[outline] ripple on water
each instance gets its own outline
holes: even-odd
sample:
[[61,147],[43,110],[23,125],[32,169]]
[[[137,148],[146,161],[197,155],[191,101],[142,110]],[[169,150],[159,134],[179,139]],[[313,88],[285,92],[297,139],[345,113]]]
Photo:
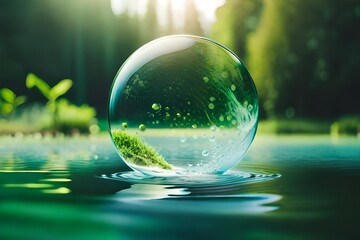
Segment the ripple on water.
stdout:
[[247,172],[233,171],[223,174],[183,174],[167,176],[157,177],[152,176],[144,175],[140,173],[132,171],[128,171],[126,172],[122,172],[110,174],[106,175],[106,174],[101,175],[100,178],[131,183],[132,184],[140,184],[163,185],[170,185],[176,187],[186,188],[190,190],[202,190],[211,192],[216,189],[230,190],[246,184],[271,180],[278,178],[282,175],[277,174],[262,172],[253,173]]
[[[243,185],[258,182],[272,180],[280,177],[280,174],[262,173],[232,172],[224,174],[198,174],[157,177],[148,176],[132,171],[127,172],[121,172],[107,175],[103,174],[99,178],[131,183],[130,187],[120,191],[114,196],[116,200],[127,204],[136,206],[136,209],[144,212],[153,210],[167,212],[175,212],[179,214],[205,215],[210,214],[222,215],[231,214],[257,214],[277,210],[279,206],[273,205],[268,205],[281,199],[281,196],[273,194],[256,194],[246,193],[236,194],[238,188]],[[181,200],[181,204],[177,204],[179,200]]]

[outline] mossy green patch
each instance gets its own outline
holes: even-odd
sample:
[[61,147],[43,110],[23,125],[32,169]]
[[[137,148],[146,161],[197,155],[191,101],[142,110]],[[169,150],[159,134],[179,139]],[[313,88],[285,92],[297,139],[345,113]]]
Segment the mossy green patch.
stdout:
[[119,131],[113,131],[112,134],[114,142],[121,154],[125,159],[135,165],[151,167],[158,167],[167,170],[171,170],[172,168],[170,164],[154,149],[148,145],[139,137],[135,135],[131,135],[123,131],[117,130]]

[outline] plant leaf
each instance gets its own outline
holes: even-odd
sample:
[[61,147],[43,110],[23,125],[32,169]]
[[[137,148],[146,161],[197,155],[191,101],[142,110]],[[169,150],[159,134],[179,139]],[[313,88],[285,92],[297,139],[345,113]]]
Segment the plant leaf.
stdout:
[[45,106],[47,107],[45,108],[47,108],[51,111],[55,111],[56,107],[56,102],[52,101],[48,101]]
[[33,73],[29,73],[26,78],[26,85],[29,89],[35,86],[39,89],[42,94],[48,99],[49,99],[50,88],[48,84],[34,74]]
[[68,79],[63,79],[52,88],[49,93],[49,100],[50,98],[53,102],[55,100],[62,95],[63,95],[71,88],[73,84],[72,80]]
[[3,102],[0,106],[0,113],[4,115],[7,115],[11,113],[13,109],[13,105],[10,103],[5,103]]
[[26,99],[26,96],[19,96],[15,98],[14,103],[14,107],[16,107],[24,103],[25,103]]
[[9,103],[13,103],[14,100],[16,96],[15,95],[13,91],[7,88],[4,88],[0,90],[0,95],[2,98],[4,100]]

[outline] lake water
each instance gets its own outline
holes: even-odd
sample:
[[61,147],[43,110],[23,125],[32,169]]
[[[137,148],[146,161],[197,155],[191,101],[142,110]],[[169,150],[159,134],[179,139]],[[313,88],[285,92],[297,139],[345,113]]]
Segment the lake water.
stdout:
[[264,136],[258,135],[244,159],[224,177],[204,176],[202,182],[197,179],[184,179],[184,183],[158,179],[136,179],[126,166],[122,163],[107,136],[54,139],[34,137],[0,137],[0,239],[201,239],[360,239],[360,138],[343,138],[333,139],[327,136]]

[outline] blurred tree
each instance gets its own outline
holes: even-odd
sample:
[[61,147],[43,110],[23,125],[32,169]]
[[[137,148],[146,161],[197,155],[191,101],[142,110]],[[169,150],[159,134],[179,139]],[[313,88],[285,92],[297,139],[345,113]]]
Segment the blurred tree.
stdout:
[[258,24],[260,16],[262,9],[262,0],[228,0],[224,5],[217,10],[217,20],[213,26],[211,32],[211,37],[215,40],[224,45],[230,49],[243,59],[246,59],[246,47],[247,35],[255,30]]
[[150,1],[147,1],[147,9],[145,17],[142,22],[140,22],[141,27],[140,30],[141,40],[141,44],[143,44],[152,40],[158,37],[160,33],[158,26],[157,11],[156,13],[157,7],[157,2],[152,0],[148,0]]
[[[252,74],[257,85],[262,104],[267,116],[279,116],[332,117],[344,114],[359,113],[360,94],[358,94],[360,69],[360,35],[357,30],[360,25],[360,4],[353,0],[340,1],[280,0],[227,0],[226,4],[217,11],[217,21],[213,27],[211,37],[228,47],[248,63]],[[195,6],[192,1],[186,1],[186,12],[187,18],[184,29],[174,29],[176,20],[171,12],[172,8],[168,4],[168,32],[159,30],[156,12],[157,0],[148,1],[148,13],[144,16],[133,16],[126,14],[116,16],[112,13],[110,1],[88,0],[47,0],[0,0],[0,88],[8,88],[21,95],[30,93],[25,88],[24,80],[30,71],[49,81],[49,85],[54,85],[58,78],[70,78],[74,80],[74,86],[69,92],[69,98],[79,104],[85,102],[96,107],[100,115],[105,115],[109,89],[114,76],[121,65],[131,53],[143,43],[161,35],[169,33],[188,33],[202,35]],[[41,99],[41,95],[29,95],[28,102]]]
[[257,87],[260,99],[260,102],[266,112],[268,117],[272,117],[276,111],[276,99],[278,99],[279,89],[282,85],[285,79],[285,71],[280,71],[287,68],[288,64],[285,57],[288,53],[288,40],[285,34],[285,26],[284,15],[287,14],[288,5],[286,4],[287,0],[283,0],[273,1],[265,0],[265,8],[261,18],[261,21],[255,33],[249,34],[249,54],[248,61],[251,72]]
[[187,34],[200,35],[200,37],[203,33],[200,25],[198,16],[198,12],[193,1],[194,0],[186,0],[185,5],[185,23],[184,32]]
[[[37,0],[24,1],[20,0],[2,0],[0,4],[0,87],[8,87],[21,94],[29,94],[24,83],[27,74],[32,71],[43,78],[48,79],[48,83],[53,86],[58,78],[70,78],[74,80],[74,88],[69,91],[69,98],[79,104],[86,103],[96,107],[101,115],[105,115],[109,89],[116,72],[129,55],[139,46],[139,30],[137,21],[127,15],[115,16],[111,9],[110,0],[103,1],[93,0],[69,0],[61,1],[51,0],[47,1]],[[29,101],[41,101],[41,95],[36,93],[29,95]]]
[[248,44],[250,69],[258,88],[263,108],[266,112],[267,117],[282,116],[292,117],[295,115],[305,117],[333,117],[343,114],[360,113],[359,105],[360,96],[357,92],[360,86],[358,79],[359,73],[360,55],[355,53],[360,52],[360,35],[351,29],[359,29],[359,4],[354,1],[331,1],[321,0],[317,1],[303,0],[280,0],[276,1],[264,0],[264,10],[258,27],[254,33],[249,36]]
[[172,12],[172,3],[171,1],[167,1],[167,28],[165,32],[168,34],[173,34],[174,32],[174,28]]

